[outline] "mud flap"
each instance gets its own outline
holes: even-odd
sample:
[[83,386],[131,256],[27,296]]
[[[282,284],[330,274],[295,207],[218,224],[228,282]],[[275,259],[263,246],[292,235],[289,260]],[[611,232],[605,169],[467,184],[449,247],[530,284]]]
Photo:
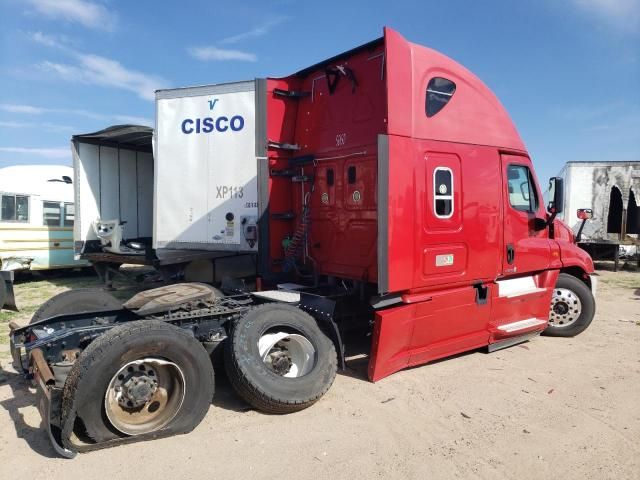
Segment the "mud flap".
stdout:
[[14,271],[0,271],[0,309],[4,309],[11,310],[17,312],[19,311],[16,304],[14,291],[13,287],[14,275]]
[[36,383],[36,399],[39,412],[43,422],[46,427],[51,444],[56,452],[62,457],[71,459],[75,457],[77,452],[65,447],[62,440],[62,430],[59,422],[60,416],[60,410],[62,395],[62,389],[57,388],[46,385],[41,376],[36,370],[34,379]]

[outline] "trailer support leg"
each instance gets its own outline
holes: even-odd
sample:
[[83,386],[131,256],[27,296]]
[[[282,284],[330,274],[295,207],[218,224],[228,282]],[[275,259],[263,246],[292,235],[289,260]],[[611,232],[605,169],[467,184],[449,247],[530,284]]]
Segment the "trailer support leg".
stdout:
[[106,290],[114,290],[113,284],[113,280],[114,276],[118,274],[120,265],[118,263],[114,268],[111,264],[104,262],[95,262],[93,266],[98,276],[104,284]]
[[614,254],[614,272],[617,272],[619,267],[619,245],[614,246],[616,247]]

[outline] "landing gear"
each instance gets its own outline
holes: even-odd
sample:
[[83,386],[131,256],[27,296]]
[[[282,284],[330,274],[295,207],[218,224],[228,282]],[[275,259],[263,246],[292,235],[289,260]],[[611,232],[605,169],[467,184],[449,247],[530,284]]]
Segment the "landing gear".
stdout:
[[549,325],[543,333],[548,336],[569,337],[575,336],[585,330],[591,322],[595,313],[595,301],[591,292],[586,284],[572,275],[561,273],[556,284],[552,297],[549,316]]

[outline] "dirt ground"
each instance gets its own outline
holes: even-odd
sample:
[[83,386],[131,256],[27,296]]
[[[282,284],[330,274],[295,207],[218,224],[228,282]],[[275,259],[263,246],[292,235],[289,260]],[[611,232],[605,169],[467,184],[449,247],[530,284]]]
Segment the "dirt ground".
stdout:
[[[532,479],[640,479],[640,273],[601,271],[597,315],[590,329],[574,339],[538,338],[528,343],[490,354],[474,352],[395,374],[373,385],[365,380],[366,359],[352,361],[347,372],[339,375],[327,395],[312,408],[286,416],[271,416],[254,411],[237,398],[221,375],[209,414],[197,429],[189,435],[124,446],[81,455],[72,461],[56,458],[42,429],[31,389],[13,370],[5,353],[0,374],[0,478],[137,478],[218,478],[359,479],[384,478],[446,479],[451,478]],[[19,300],[30,294],[28,283],[18,287]],[[49,289],[59,291],[68,287],[62,282]],[[6,315],[0,319],[3,324],[10,320]]]

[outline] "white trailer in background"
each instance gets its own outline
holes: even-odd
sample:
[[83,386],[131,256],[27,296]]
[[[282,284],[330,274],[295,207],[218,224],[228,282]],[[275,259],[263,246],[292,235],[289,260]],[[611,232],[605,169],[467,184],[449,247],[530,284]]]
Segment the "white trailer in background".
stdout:
[[[577,234],[582,223],[576,216],[577,209],[590,209],[594,212],[592,219],[585,223],[581,236],[580,245],[589,252],[594,259],[603,258],[613,258],[617,269],[621,245],[632,249],[640,244],[639,238],[640,228],[640,209],[637,205],[640,201],[640,161],[614,161],[588,162],[572,161],[566,163],[558,175],[564,179],[565,191],[565,210],[559,215]],[[640,255],[637,260],[640,264]]]
[[[76,255],[90,261],[108,284],[122,264],[152,265],[167,277],[178,276],[192,281],[219,282],[225,276],[255,276],[258,248],[257,223],[258,219],[256,137],[256,110],[255,81],[228,84],[157,91],[156,96],[156,133],[149,127],[129,125],[111,127],[95,133],[72,136],[72,146],[76,179],[77,221],[74,233]],[[134,244],[140,251],[127,253],[115,252],[101,242],[94,227],[97,221],[112,221],[116,224],[122,223],[123,251]]]

